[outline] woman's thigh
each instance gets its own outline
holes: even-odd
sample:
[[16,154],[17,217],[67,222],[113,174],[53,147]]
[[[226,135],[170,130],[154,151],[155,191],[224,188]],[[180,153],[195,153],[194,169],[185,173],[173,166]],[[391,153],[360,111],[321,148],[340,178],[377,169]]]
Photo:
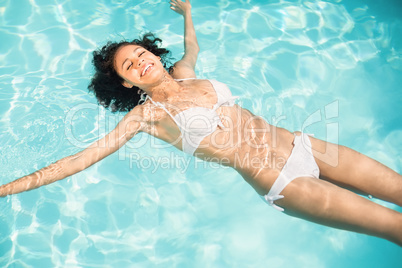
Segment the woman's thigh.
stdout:
[[292,181],[281,193],[285,197],[274,202],[276,204],[285,209],[284,213],[324,225],[328,226],[376,236],[384,238],[402,245],[402,233],[399,231],[402,227],[402,214],[398,212],[382,206],[350,191],[337,186],[329,182],[314,178],[308,177],[300,177]]
[[402,206],[402,176],[396,172],[375,160],[347,147],[330,143],[310,137],[313,150],[313,154],[320,169],[320,173],[323,178],[339,186],[365,193],[376,197]]

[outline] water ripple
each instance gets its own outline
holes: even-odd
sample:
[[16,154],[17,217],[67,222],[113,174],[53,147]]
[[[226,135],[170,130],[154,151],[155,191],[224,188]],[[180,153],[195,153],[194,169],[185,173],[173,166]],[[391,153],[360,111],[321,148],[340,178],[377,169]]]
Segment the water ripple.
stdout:
[[[278,214],[266,207],[236,173],[228,169],[199,166],[195,160],[188,160],[189,170],[162,168],[151,172],[145,167],[137,168],[130,157],[139,152],[143,158],[170,157],[171,149],[155,152],[149,140],[139,136],[132,144],[87,170],[62,181],[37,190],[0,200],[0,267],[108,267],[159,266],[210,267],[283,266],[309,266],[322,267],[336,257],[338,262],[352,265],[344,252],[359,251],[355,262],[376,264],[376,257],[386,254],[390,260],[400,260],[400,249],[363,236],[325,228]],[[328,112],[328,105],[335,101],[340,114],[331,121],[324,120],[307,127],[320,138],[332,137],[333,133],[327,133],[327,123],[339,122],[339,142],[362,152],[401,172],[401,91],[402,51],[400,35],[402,22],[384,7],[373,9],[373,2],[300,0],[296,1],[238,1],[223,0],[219,1],[193,1],[193,17],[201,48],[196,71],[199,77],[215,78],[228,84],[234,95],[242,96],[239,103],[273,124],[293,130],[300,130],[310,115],[318,111]],[[88,94],[86,88],[91,71],[91,52],[105,41],[136,38],[139,32],[152,31],[157,33],[178,59],[182,56],[183,19],[169,10],[167,1],[157,0],[140,1],[137,5],[125,0],[99,1],[9,0],[0,3],[0,139],[2,175],[0,183],[5,183],[49,164],[67,155],[75,153],[113,128],[120,118],[96,106],[94,97]],[[136,145],[142,141],[146,144],[137,150]]]

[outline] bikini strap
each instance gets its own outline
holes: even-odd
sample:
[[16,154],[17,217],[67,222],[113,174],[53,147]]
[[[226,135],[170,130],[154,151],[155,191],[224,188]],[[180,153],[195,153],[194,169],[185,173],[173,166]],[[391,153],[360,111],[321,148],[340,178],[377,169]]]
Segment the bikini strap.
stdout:
[[183,78],[181,79],[173,79],[176,81],[181,82],[179,81],[193,80],[198,78]]
[[173,120],[180,128],[180,125],[176,120],[175,118],[162,103],[153,101],[151,97],[148,95],[147,94],[146,99],[149,99],[154,105],[163,109]]

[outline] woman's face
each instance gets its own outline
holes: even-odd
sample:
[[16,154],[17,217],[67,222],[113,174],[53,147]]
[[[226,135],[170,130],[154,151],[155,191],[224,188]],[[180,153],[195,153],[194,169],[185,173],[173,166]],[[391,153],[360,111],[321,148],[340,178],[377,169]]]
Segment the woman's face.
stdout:
[[163,77],[164,73],[164,67],[160,61],[160,57],[158,57],[141,46],[135,45],[126,45],[119,48],[115,56],[114,64],[116,72],[124,79],[123,86],[130,88],[134,86],[144,89],[159,84]]

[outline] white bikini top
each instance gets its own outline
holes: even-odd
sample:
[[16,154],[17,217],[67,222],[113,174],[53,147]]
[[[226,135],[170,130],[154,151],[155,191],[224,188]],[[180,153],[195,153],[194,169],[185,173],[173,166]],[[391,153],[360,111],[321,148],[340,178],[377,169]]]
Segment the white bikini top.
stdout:
[[[216,111],[221,106],[233,106],[235,101],[238,97],[232,95],[230,90],[226,84],[213,80],[208,80],[212,85],[215,90],[217,97],[217,102],[212,109],[203,107],[192,107],[181,112],[173,116],[163,104],[159,102],[154,102],[150,96],[147,96],[146,99],[150,99],[151,102],[157,106],[165,110],[171,117],[180,129],[182,142],[182,150],[186,153],[193,155],[203,139],[215,131],[218,126],[224,127],[219,116]],[[186,79],[179,79],[175,81],[178,81],[188,80],[196,78],[188,78]]]

